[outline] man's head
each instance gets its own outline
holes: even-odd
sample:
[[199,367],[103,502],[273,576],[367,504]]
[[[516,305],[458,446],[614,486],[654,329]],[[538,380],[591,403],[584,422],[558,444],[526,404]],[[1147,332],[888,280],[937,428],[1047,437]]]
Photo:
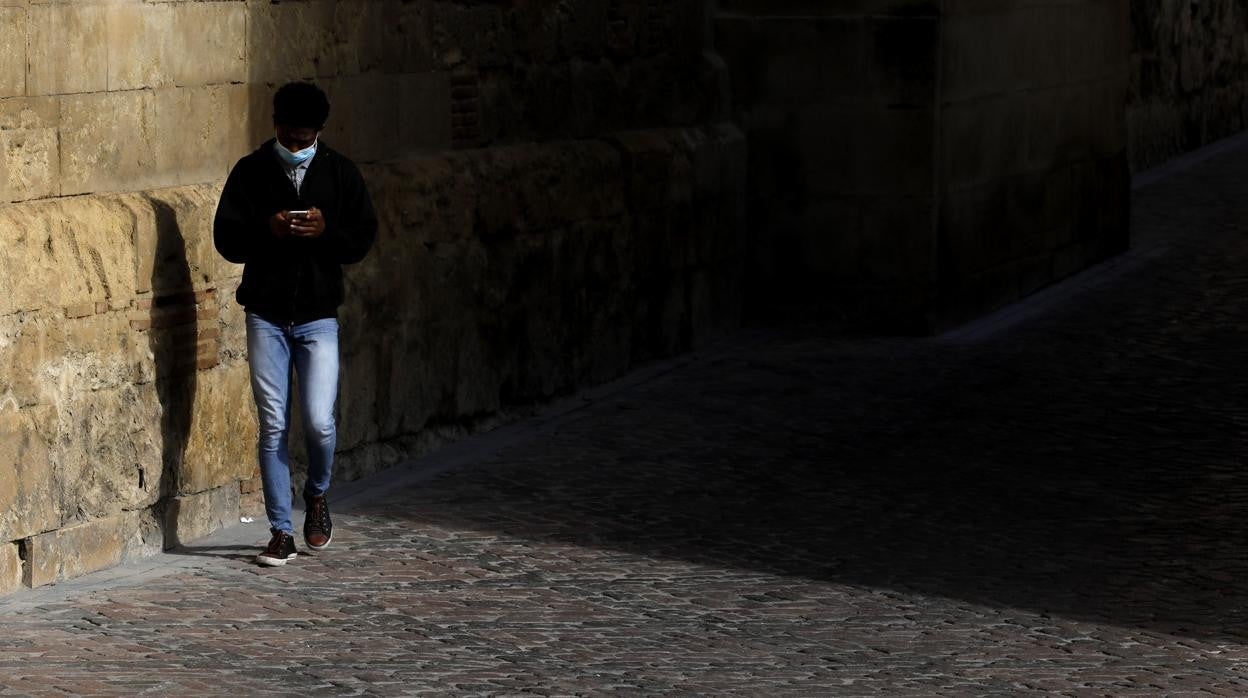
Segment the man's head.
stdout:
[[309,147],[315,143],[318,133],[323,129],[330,110],[329,102],[324,92],[314,85],[306,82],[294,82],[283,85],[275,94],[273,100],[273,122],[278,141],[290,151],[298,151]]

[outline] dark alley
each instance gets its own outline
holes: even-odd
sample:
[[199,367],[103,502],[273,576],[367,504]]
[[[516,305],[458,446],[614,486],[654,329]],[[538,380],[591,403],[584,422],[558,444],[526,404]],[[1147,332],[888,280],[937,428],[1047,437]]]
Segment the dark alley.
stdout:
[[86,578],[8,601],[1,621],[4,694],[229,692],[254,688],[258,673],[281,677],[274,694],[707,695],[1241,695],[1248,690],[1248,558],[1244,558],[1248,477],[1244,470],[1248,334],[1248,203],[1240,189],[1248,174],[1248,149],[1240,147],[1134,192],[1133,251],[1034,300],[964,330],[929,339],[853,338],[811,327],[748,331],[545,421],[520,423],[475,462],[396,487],[378,479],[345,502],[340,546],[330,554],[303,556],[281,571],[255,568],[245,555],[264,531],[244,527],[131,571]]

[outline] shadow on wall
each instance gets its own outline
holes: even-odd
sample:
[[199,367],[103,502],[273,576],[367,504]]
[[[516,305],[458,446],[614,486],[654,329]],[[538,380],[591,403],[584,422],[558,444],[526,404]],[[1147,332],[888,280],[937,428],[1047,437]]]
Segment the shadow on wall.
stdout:
[[[156,250],[151,282],[154,295],[150,312],[151,325],[149,340],[156,368],[156,391],[161,410],[161,473],[156,481],[161,489],[159,498],[168,506],[177,506],[175,499],[181,488],[197,387],[197,371],[199,324],[185,237],[173,207],[162,201],[150,199],[156,214]],[[179,542],[177,527],[170,523],[165,529],[165,548],[175,545]],[[141,478],[141,487],[147,489],[154,485],[145,473]],[[167,516],[166,522],[177,522],[177,516]]]

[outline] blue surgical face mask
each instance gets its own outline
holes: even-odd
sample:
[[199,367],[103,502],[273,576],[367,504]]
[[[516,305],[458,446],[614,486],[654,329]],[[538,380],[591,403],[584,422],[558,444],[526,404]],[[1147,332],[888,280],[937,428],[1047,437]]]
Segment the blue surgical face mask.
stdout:
[[275,151],[281,160],[289,167],[295,167],[307,161],[315,155],[319,141],[315,142],[307,148],[293,152],[288,149],[278,141],[275,141]]

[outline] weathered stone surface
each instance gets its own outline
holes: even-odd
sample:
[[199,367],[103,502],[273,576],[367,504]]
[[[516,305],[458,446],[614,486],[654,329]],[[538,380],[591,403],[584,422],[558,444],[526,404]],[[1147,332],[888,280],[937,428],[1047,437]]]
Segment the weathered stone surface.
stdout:
[[164,86],[172,83],[171,62],[175,56],[183,54],[188,48],[173,31],[174,5],[166,3],[112,3],[103,8],[106,16],[108,61],[107,65],[108,75],[107,86],[110,91],[128,90]]
[[26,555],[25,584],[30,587],[37,587],[60,580],[79,576],[115,565],[123,560],[125,553],[139,535],[139,516],[137,512],[125,512],[119,514],[72,525],[62,529],[30,537],[25,541]]
[[260,83],[279,84],[296,77],[321,78],[336,75],[338,52],[334,50],[334,3],[327,0],[310,0],[296,3],[247,3],[248,69],[250,80]]
[[[976,316],[1059,278],[1050,258],[1068,243],[1047,238],[1084,217],[1068,196],[1059,221],[1037,231],[1024,212],[1050,214],[1054,208],[1017,200],[1018,182],[1049,178],[1068,181],[1076,167],[1091,167],[1101,188],[1125,187],[1127,173],[1113,164],[1125,160],[1126,130],[1122,115],[1127,66],[1127,8],[1124,0],[1085,0],[1025,3],[862,3],[824,7],[799,0],[735,0],[719,7],[718,42],[733,76],[734,111],[749,140],[749,213],[752,238],[747,275],[755,314],[783,308],[893,332],[928,332]],[[1088,264],[1125,248],[1126,200],[1112,195],[1097,205],[1088,234],[1102,253],[1081,258]],[[701,298],[706,285],[694,278],[690,291]],[[706,250],[689,249],[695,260]]]
[[238,520],[240,505],[240,495],[239,488],[235,483],[231,485],[196,494],[174,497],[166,502],[166,515],[164,524],[165,548],[176,547],[208,534]]
[[97,302],[114,298],[127,299],[134,295],[133,275],[134,249],[128,242],[133,225],[125,211],[113,201],[102,198],[75,198],[0,207],[0,244],[9,252],[0,259],[0,274],[5,280],[5,293],[0,294],[0,315],[21,311],[65,307],[86,301]]
[[130,312],[105,312],[63,322],[64,345],[54,347],[64,351],[63,357],[68,360],[58,373],[60,389],[91,391],[150,381],[155,375],[153,347],[148,337],[133,330]]
[[61,384],[59,377],[68,349],[64,328],[64,318],[18,314],[0,317],[0,399],[6,405],[13,408],[42,404],[53,404],[59,397]]
[[[400,110],[401,88],[396,77],[379,74],[366,74],[324,80],[320,83],[334,106],[331,119],[324,133],[325,140],[335,147],[361,161],[374,161],[392,158],[400,135]],[[421,106],[437,115],[438,101]]]
[[154,151],[158,142],[144,125],[151,114],[152,95],[148,90],[120,92],[101,92],[68,96],[61,99],[61,162],[62,194],[68,195],[107,191],[142,189],[161,185],[162,180],[154,170]]
[[[177,85],[216,85],[244,82],[247,78],[247,2],[179,2],[173,5],[173,44],[178,48],[169,56],[171,76]],[[234,119],[238,119],[238,112],[234,112]]]
[[106,90],[108,81],[108,35],[105,9],[103,5],[80,3],[54,3],[50,4],[32,4],[29,9],[29,31],[26,88],[27,95],[42,95],[92,92]]
[[[144,193],[140,222],[136,230],[136,285],[159,296],[214,287],[219,268],[232,266],[217,255],[212,238],[212,225],[217,201],[220,194],[220,184],[213,184],[153,190]],[[145,279],[149,280],[150,286],[142,287]]]
[[59,100],[49,97],[0,99],[0,201],[18,201],[57,195],[60,189],[57,132],[60,117]]
[[[235,133],[233,129],[220,126],[239,121],[240,115],[229,110],[237,107],[239,94],[247,89],[240,85],[211,85],[162,89],[153,92],[140,136],[153,142],[150,178],[163,184],[189,184],[214,181],[225,175],[234,162],[231,138]],[[122,181],[110,186],[108,190],[129,190],[134,188],[130,183]],[[170,138],[167,134],[185,134],[185,137]]]
[[1241,0],[1207,0],[1197,3],[1184,3],[1171,0],[1134,0],[1130,3],[1131,51],[1127,117],[1132,170],[1137,172],[1246,128],[1243,105],[1248,98],[1248,80],[1244,76],[1248,61],[1248,42],[1243,41],[1243,28],[1248,18],[1248,6]]
[[[325,139],[362,164],[384,226],[374,255],[348,272],[344,315],[339,479],[358,477],[497,421],[499,411],[610,378],[638,359],[687,347],[731,323],[732,310],[709,302],[712,288],[739,287],[739,271],[716,269],[721,240],[740,236],[740,221],[723,218],[725,192],[740,192],[744,168],[743,137],[727,128],[683,129],[710,114],[705,35],[693,30],[693,10],[660,3],[617,11],[596,0],[547,6],[314,0],[296,3],[170,0],[158,2],[0,3],[0,25],[13,40],[0,47],[0,203],[0,242],[7,251],[0,263],[0,395],[0,471],[11,490],[0,489],[0,541],[29,538],[28,584],[41,584],[90,571],[117,559],[199,537],[261,503],[256,488],[241,493],[238,482],[255,476],[254,431],[242,310],[233,297],[242,268],[222,262],[212,246],[212,220],[223,177],[236,159],[269,134],[272,87],[289,79],[314,78],[326,88],[335,106]],[[627,130],[646,147],[636,150],[604,134]],[[81,552],[96,537],[104,542],[93,556]]]
[[24,95],[26,86],[26,56],[27,46],[24,39],[28,32],[28,9],[24,7],[0,7],[0,30],[7,36],[24,38],[17,41],[7,41],[0,45],[0,98]]
[[185,436],[178,427],[182,422],[176,418],[176,405],[163,404],[152,383],[93,391],[67,391],[56,407],[57,427],[54,451],[56,460],[62,464],[60,486],[63,490],[62,500],[68,512],[78,511],[93,517],[103,516],[123,508],[132,509],[152,504],[159,500],[165,475],[161,462],[175,461],[184,447]]
[[23,562],[20,558],[18,544],[14,543],[0,544],[0,594],[10,593],[22,587],[24,574]]
[[256,470],[256,420],[250,385],[250,374],[246,363],[237,363],[198,373],[190,426],[183,465],[178,477],[177,492],[184,495],[224,486],[250,477]]
[[402,76],[399,81],[399,129],[398,140],[408,156],[417,153],[450,149],[452,142],[451,115],[451,89],[449,76],[443,73],[422,73]]
[[30,408],[19,410],[9,402],[0,407],[0,539],[7,541],[58,528],[61,524],[61,499],[59,491],[59,469],[52,458],[49,445],[52,435],[46,409]]

